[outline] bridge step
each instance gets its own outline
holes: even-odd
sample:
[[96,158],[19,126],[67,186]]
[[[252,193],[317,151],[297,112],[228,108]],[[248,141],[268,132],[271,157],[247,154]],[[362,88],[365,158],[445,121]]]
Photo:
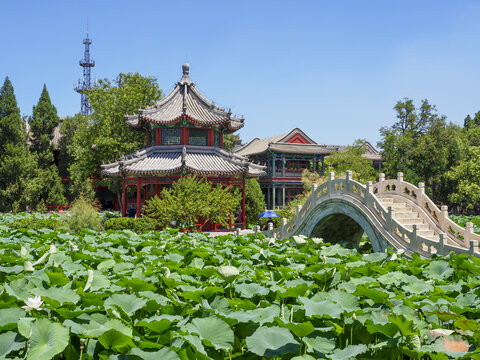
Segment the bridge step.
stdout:
[[395,199],[389,198],[383,198],[379,200],[385,208],[391,207],[392,211],[393,218],[395,219],[407,229],[411,231],[413,230],[413,225],[416,225],[417,233],[419,235],[426,238],[437,241],[439,240],[439,236],[435,232],[424,220],[416,210],[405,202],[399,201]]

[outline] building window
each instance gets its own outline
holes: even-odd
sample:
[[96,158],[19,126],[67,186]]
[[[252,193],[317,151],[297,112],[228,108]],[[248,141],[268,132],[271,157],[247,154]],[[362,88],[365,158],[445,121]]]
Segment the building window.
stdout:
[[204,129],[198,129],[190,128],[189,131],[189,144],[192,145],[201,145],[206,146],[208,143],[208,130]]
[[162,129],[162,145],[175,145],[180,144],[180,139],[181,135],[180,128],[166,128]]
[[221,136],[219,132],[215,131],[214,132],[214,146],[216,147],[220,147],[220,136]]

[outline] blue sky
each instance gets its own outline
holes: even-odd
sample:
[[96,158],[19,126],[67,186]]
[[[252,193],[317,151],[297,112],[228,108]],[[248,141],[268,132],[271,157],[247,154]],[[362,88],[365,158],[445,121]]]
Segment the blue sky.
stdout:
[[60,116],[72,115],[80,111],[80,96],[71,89],[83,72],[77,62],[83,55],[83,40],[88,16],[90,37],[93,41],[90,52],[96,62],[91,78],[114,78],[119,72],[136,72],[157,77],[161,88],[168,93],[181,76],[181,64],[186,61],[191,64],[191,78],[208,98],[240,115],[245,115],[245,126],[239,133],[244,141],[285,133],[298,126],[320,144],[351,144],[356,138],[364,138],[375,144],[380,140],[379,127],[392,125],[395,120],[393,107],[398,100],[408,96],[418,103],[425,97],[452,122],[462,124],[465,116],[480,110],[480,29],[478,25],[480,1],[366,1],[248,1],[85,1],[2,1],[0,19],[3,34],[0,55],[0,82],[8,75],[13,83],[21,114],[30,115],[45,82]]

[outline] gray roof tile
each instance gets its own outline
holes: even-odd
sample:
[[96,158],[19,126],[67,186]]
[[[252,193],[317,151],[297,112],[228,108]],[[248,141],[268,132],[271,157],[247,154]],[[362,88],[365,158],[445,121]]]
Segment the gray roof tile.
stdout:
[[102,173],[109,176],[120,175],[122,172],[128,175],[163,175],[171,173],[177,173],[183,169],[193,173],[205,175],[214,175],[227,176],[246,173],[249,176],[260,176],[265,174],[265,167],[260,165],[251,163],[245,158],[214,147],[190,146],[154,146],[127,156],[121,160],[107,165],[102,165]]
[[189,64],[183,64],[183,76],[172,91],[164,98],[152,106],[145,109],[140,109],[138,115],[126,115],[125,120],[128,125],[135,127],[139,126],[141,120],[161,124],[170,124],[175,122],[185,116],[192,121],[201,125],[214,125],[227,123],[231,130],[237,130],[244,126],[244,119],[232,116],[231,111],[227,111],[223,108],[217,107],[214,103],[209,100],[196,88],[194,83],[190,80],[189,73]]

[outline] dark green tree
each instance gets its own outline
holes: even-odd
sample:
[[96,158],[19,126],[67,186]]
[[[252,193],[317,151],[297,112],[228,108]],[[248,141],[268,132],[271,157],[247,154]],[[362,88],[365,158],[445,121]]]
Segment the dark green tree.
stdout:
[[37,202],[42,202],[53,206],[63,205],[65,201],[64,195],[64,190],[58,170],[57,166],[54,161],[54,146],[52,142],[54,135],[54,129],[59,125],[59,119],[56,108],[52,103],[45,83],[37,105],[33,107],[33,113],[29,120],[30,128],[30,133],[31,149],[35,156],[38,164],[37,171],[37,187],[38,191],[37,196]]
[[25,206],[34,206],[35,180],[36,167],[34,159],[28,149],[26,139],[27,139],[25,125],[20,115],[11,81],[6,77],[5,81],[0,91],[0,211],[15,211],[25,210]]
[[474,116],[473,120],[470,115],[466,115],[468,116],[464,119],[464,127],[467,128],[478,126],[480,125],[480,111],[478,111]]

